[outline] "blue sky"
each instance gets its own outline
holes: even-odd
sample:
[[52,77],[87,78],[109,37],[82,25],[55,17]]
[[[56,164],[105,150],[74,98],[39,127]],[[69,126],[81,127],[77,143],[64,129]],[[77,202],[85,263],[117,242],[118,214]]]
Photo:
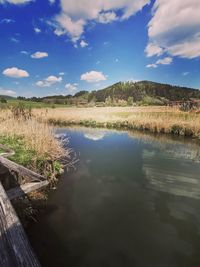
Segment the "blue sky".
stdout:
[[192,87],[200,89],[200,0],[194,0],[89,0],[0,0],[0,94],[4,94],[16,96],[22,95],[28,97],[61,94],[73,94],[81,90],[95,90],[100,89],[119,81],[136,80],[148,80]]

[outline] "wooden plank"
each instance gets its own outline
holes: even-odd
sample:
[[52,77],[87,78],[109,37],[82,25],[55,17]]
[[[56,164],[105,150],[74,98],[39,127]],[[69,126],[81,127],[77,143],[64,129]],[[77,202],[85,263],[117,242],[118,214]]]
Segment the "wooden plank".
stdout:
[[21,176],[30,180],[28,181],[46,181],[46,178],[26,168],[12,161],[8,160],[8,159],[1,156],[0,157],[0,164],[4,165],[7,168],[11,171],[13,171],[17,173]]
[[1,183],[0,184],[0,266],[3,267],[40,267],[40,264],[37,259],[29,243],[23,228],[14,210],[10,201],[7,196]]
[[13,155],[16,153],[14,151],[4,145],[0,144],[0,148],[4,151],[6,151],[0,154],[0,155],[6,157],[8,157]]
[[8,196],[9,199],[12,200],[19,197],[42,188],[48,185],[50,183],[47,180],[46,181],[38,182],[27,183],[18,187],[13,188],[7,191],[6,192]]

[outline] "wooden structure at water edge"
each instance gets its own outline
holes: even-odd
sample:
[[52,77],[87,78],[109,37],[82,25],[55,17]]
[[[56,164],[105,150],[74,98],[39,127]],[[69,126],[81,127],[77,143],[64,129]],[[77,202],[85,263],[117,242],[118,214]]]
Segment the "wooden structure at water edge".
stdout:
[[[24,177],[28,182],[22,184],[10,189],[6,191],[0,179],[0,267],[37,267],[41,266],[37,258],[32,249],[24,230],[16,213],[10,201],[19,197],[48,185],[48,181],[44,177],[17,164],[7,159],[6,157],[11,155],[14,153],[0,144],[0,148],[4,149],[5,153],[1,154],[0,159],[0,166],[8,170],[12,175],[16,175],[20,177]],[[0,171],[0,178],[2,177]]]

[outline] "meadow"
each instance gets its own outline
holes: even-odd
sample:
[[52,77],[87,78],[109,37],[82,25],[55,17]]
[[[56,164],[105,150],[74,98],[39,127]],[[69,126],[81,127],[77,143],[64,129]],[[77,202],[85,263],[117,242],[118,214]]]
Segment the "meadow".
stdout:
[[200,138],[200,114],[197,112],[185,112],[181,111],[177,108],[169,107],[164,107],[151,106],[147,107],[107,107],[79,108],[73,107],[67,108],[45,109],[34,109],[33,113],[37,120],[54,125],[62,126],[75,125],[81,125],[89,127],[98,127],[122,129],[148,131],[154,133],[160,133],[177,135],[194,137],[195,138]]

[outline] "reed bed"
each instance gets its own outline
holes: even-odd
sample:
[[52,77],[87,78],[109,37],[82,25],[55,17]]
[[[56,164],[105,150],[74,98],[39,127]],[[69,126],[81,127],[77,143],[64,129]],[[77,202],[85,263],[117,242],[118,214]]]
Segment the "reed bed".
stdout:
[[16,118],[10,110],[0,110],[0,142],[9,147],[15,151],[15,155],[11,159],[22,165],[27,167],[46,176],[52,182],[56,181],[56,177],[62,170],[62,166],[60,162],[62,160],[63,163],[70,163],[70,149],[63,148],[63,144],[55,138],[54,128],[45,122],[40,122],[33,116],[27,119],[22,117]]
[[26,149],[32,150],[36,151],[38,155],[46,157],[53,160],[54,159],[62,157],[66,153],[60,144],[58,140],[55,139],[54,134],[53,128],[46,123],[39,123],[35,118],[31,118],[27,120],[21,118],[17,119],[12,116],[9,112],[4,112],[3,117],[0,112],[2,120],[1,119],[0,135],[3,136],[15,137],[18,136],[23,138]]
[[187,136],[192,136],[196,138],[200,138],[200,114],[197,112],[183,112],[175,108],[167,107],[105,107],[99,108],[62,108],[56,109],[34,110],[34,113],[37,119],[43,122],[47,122],[52,124],[62,126],[73,125],[80,125],[96,127],[119,128],[135,129],[157,133],[163,133]]

